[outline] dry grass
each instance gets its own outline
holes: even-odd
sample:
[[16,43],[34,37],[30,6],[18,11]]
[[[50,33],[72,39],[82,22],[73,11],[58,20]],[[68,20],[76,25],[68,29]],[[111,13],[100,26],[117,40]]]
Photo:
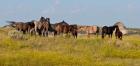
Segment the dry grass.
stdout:
[[8,35],[8,34],[7,30],[4,30],[0,29],[0,66],[140,66],[140,36],[138,35],[129,36],[125,36],[123,41],[117,40],[115,38],[111,39],[107,38],[104,40],[102,40],[99,36],[98,38],[94,36],[91,38],[87,38],[84,36],[79,36],[78,39],[69,38],[59,37],[59,36],[55,38],[51,37],[47,38],[45,37],[33,36],[25,35],[27,39],[28,40],[23,40],[11,39]]

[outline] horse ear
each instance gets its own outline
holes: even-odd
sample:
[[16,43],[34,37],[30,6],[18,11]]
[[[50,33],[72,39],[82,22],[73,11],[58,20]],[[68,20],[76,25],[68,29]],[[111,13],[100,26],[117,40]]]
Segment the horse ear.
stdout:
[[50,18],[48,18],[49,23],[50,22]]
[[40,19],[41,19],[45,18],[41,16]]
[[46,21],[50,22],[50,18],[46,18]]

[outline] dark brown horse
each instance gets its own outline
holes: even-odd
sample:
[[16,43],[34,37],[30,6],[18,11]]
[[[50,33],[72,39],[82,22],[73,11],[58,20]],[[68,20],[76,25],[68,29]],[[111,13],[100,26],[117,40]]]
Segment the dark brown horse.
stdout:
[[69,30],[73,37],[76,38],[77,38],[78,34],[78,28],[76,24],[74,25],[69,25]]
[[55,27],[55,24],[51,24],[51,27],[49,29],[49,33],[53,34],[55,37],[57,35],[57,31],[55,29],[56,25]]
[[116,30],[115,33],[116,39],[118,39],[122,40],[123,33],[121,32],[118,26],[116,26]]
[[29,31],[35,27],[34,21],[32,21],[24,23],[28,25],[28,32],[31,32]]
[[116,27],[114,26],[109,26],[111,27],[105,26],[102,28],[102,38],[105,39],[103,38],[107,35],[110,37],[108,38],[112,38],[113,32],[114,31]]

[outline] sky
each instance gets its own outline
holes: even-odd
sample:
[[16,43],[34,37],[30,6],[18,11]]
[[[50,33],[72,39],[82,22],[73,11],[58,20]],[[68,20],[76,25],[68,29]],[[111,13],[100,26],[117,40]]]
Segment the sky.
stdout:
[[95,25],[102,26],[106,25],[110,26],[119,21],[123,22],[124,23],[126,27],[136,28],[140,28],[140,0],[0,0],[0,26],[5,26],[3,25],[9,24],[5,21],[18,21],[27,22],[33,20],[39,20],[39,19],[41,16],[48,17],[51,19],[51,23],[53,23],[60,22],[64,20],[70,24],[89,25]]

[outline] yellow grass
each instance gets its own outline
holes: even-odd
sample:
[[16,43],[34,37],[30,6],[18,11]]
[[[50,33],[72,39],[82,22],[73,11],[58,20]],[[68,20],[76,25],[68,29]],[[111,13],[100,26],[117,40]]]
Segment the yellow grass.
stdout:
[[71,38],[67,38],[59,36],[55,38],[51,37],[47,38],[48,37],[42,37],[36,36],[24,35],[27,39],[24,40],[12,39],[7,35],[9,30],[6,30],[0,29],[0,66],[140,66],[140,37],[139,35],[125,36],[124,35],[123,41],[117,40],[114,37],[113,39],[105,38],[105,40],[102,40],[100,36],[98,38],[95,36],[90,37],[92,38],[88,38],[85,36],[79,36],[78,39]]

